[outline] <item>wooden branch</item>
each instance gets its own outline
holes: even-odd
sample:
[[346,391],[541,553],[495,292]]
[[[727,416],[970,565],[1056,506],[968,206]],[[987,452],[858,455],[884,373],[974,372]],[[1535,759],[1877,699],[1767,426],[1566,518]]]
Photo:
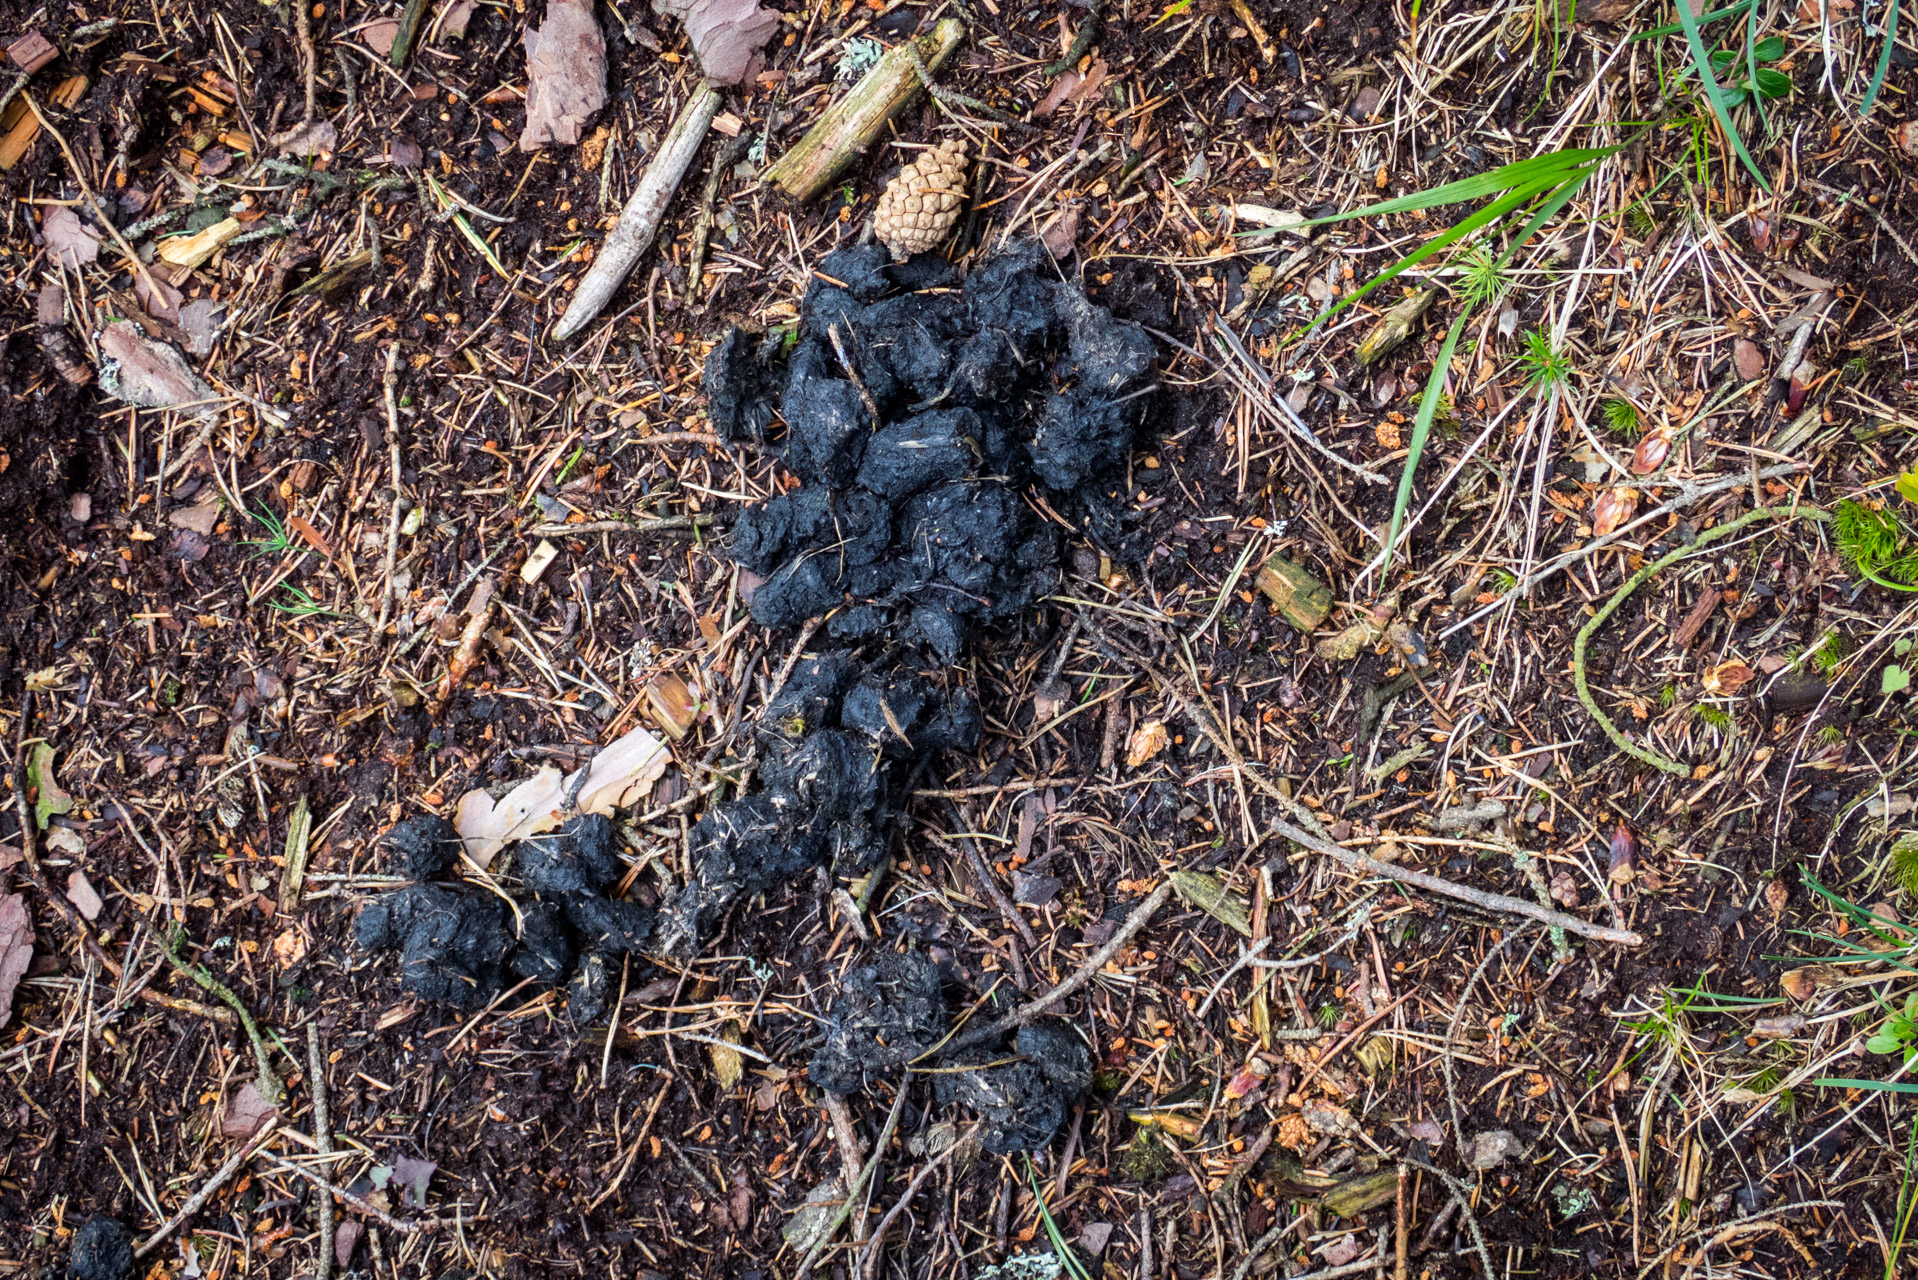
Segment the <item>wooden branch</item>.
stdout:
[[966,34],[965,24],[956,18],[943,18],[927,36],[916,37],[886,52],[852,91],[831,105],[803,138],[762,174],[762,182],[778,187],[799,202],[809,201],[825,191],[845,168],[875,141],[890,119],[917,97],[923,86],[914,54],[929,72],[938,70],[951,56]]
[[653,241],[666,208],[693,161],[721,105],[721,94],[709,83],[703,83],[686,103],[582,280],[551,338],[556,342],[567,341],[597,317]]

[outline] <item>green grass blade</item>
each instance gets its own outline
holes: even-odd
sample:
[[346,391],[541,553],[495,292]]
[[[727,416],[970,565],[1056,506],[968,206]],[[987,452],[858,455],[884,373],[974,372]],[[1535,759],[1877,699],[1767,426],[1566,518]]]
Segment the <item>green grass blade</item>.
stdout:
[[1564,179],[1568,171],[1606,157],[1620,150],[1619,145],[1605,148],[1571,148],[1512,163],[1491,171],[1357,209],[1298,224],[1302,228],[1368,216],[1389,214],[1477,200],[1517,187],[1529,187],[1532,194],[1549,189]]
[[1358,301],[1374,289],[1509,212],[1538,193],[1528,188],[1513,191],[1486,206],[1427,242],[1375,276],[1364,285],[1339,300],[1313,321],[1313,328],[1321,326],[1342,310]]
[[1436,358],[1415,419],[1404,467],[1396,495],[1385,547],[1387,552],[1386,569],[1390,567],[1392,551],[1409,505],[1416,470],[1436,415],[1450,361],[1471,310],[1465,307],[1455,319]]
[[1812,1084],[1819,1087],[1846,1088],[1914,1094],[1918,1094],[1918,1083],[1897,1081],[1886,1081],[1846,1078],[1821,1078],[1813,1079]]
[[[1701,28],[1737,14],[1754,6],[1755,0],[1739,0],[1739,3],[1698,16],[1695,20]],[[1683,30],[1682,24],[1670,24],[1636,34],[1626,40],[1627,44],[1677,34]]]
[[1747,149],[1744,141],[1732,121],[1721,89],[1712,73],[1709,56],[1702,41],[1697,18],[1692,15],[1688,0],[1675,0],[1675,6],[1687,39],[1693,62],[1713,112],[1740,159],[1761,189],[1770,194],[1772,190]]
[[1510,264],[1518,251],[1542,226],[1545,222],[1558,213],[1577,193],[1596,170],[1595,166],[1574,175],[1542,203],[1532,218],[1513,239],[1498,261],[1501,268]]
[[1899,12],[1898,0],[1891,0],[1885,24],[1885,39],[1875,71],[1859,109],[1861,119],[1871,111],[1887,73],[1896,38]]

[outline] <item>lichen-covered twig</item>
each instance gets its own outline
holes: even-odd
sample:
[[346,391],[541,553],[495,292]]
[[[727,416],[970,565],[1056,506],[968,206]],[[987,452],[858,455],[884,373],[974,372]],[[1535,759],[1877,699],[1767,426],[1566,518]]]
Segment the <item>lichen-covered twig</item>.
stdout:
[[1618,749],[1632,757],[1670,774],[1687,777],[1691,775],[1691,767],[1631,741],[1599,707],[1588,684],[1586,655],[1591,638],[1637,588],[1659,572],[1711,544],[1729,536],[1760,520],[1803,518],[1827,522],[1830,514],[1813,507],[1759,508],[1697,535],[1691,543],[1678,548],[1637,570],[1581,628],[1573,641],[1572,668],[1577,698]]
[[[312,1101],[314,1136],[317,1148],[322,1155],[330,1155],[333,1150],[327,1090],[325,1080],[325,1062],[321,1049],[317,1022],[309,1021],[307,1029],[309,1089]],[[329,1280],[334,1264],[335,1238],[334,1204],[331,1195],[322,1193],[318,1198],[319,1236],[314,1280]]]
[[799,202],[807,202],[825,191],[845,168],[877,139],[890,119],[917,97],[923,86],[957,48],[967,31],[964,23],[954,17],[941,18],[928,35],[912,37],[885,54],[853,89],[828,107],[807,133],[762,173],[762,185],[775,186]]
[[157,922],[147,919],[148,927],[160,941],[163,952],[176,970],[188,977],[233,1010],[248,1038],[255,1058],[258,1075],[255,1086],[264,1101],[278,1107],[285,1099],[284,1085],[272,1067],[265,1040],[247,1008],[231,990],[212,975],[206,967],[185,961],[178,954],[184,939],[184,930],[169,930]]
[[1060,60],[1044,68],[1043,75],[1054,76],[1073,67],[1087,54],[1102,28],[1106,0],[1093,0],[1082,20],[1068,49]]

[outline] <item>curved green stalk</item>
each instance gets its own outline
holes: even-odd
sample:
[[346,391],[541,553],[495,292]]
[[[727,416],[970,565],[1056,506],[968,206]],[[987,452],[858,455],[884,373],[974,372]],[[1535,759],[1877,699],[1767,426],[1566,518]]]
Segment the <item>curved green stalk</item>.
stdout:
[[1665,772],[1689,778],[1692,768],[1631,741],[1597,705],[1586,676],[1586,654],[1592,636],[1640,585],[1665,568],[1759,520],[1805,518],[1825,522],[1832,517],[1816,507],[1759,508],[1699,534],[1689,545],[1680,547],[1647,564],[1633,574],[1575,635],[1571,665],[1578,699],[1620,751]]

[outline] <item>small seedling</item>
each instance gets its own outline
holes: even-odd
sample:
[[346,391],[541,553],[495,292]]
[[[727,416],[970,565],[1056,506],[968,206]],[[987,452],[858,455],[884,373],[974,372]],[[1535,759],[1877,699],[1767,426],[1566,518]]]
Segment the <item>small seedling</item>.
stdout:
[[1526,336],[1526,348],[1518,357],[1520,364],[1525,368],[1528,386],[1542,391],[1567,384],[1572,373],[1569,358],[1555,346],[1548,332],[1541,326],[1529,331]]
[[1631,402],[1621,399],[1613,399],[1605,402],[1602,408],[1602,413],[1610,430],[1617,434],[1629,436],[1636,433],[1640,426],[1640,418],[1636,407]]
[[1459,275],[1459,296],[1466,306],[1475,308],[1489,304],[1501,296],[1509,286],[1502,263],[1482,244],[1474,244],[1463,253],[1458,261]]
[[1902,1013],[1886,1005],[1889,1015],[1876,1033],[1867,1040],[1865,1046],[1869,1052],[1886,1055],[1901,1054],[1906,1065],[1918,1058],[1918,992],[1907,996]]
[[286,601],[270,601],[272,607],[294,618],[325,617],[342,617],[338,611],[328,609],[309,593],[300,587],[288,584],[284,588],[290,598]]
[[1855,500],[1847,499],[1839,503],[1832,520],[1833,535],[1840,558],[1857,575],[1882,586],[1901,591],[1918,591],[1918,550],[1902,521],[1894,513],[1875,509]]
[[288,550],[291,544],[291,534],[284,522],[279,519],[270,508],[263,506],[257,509],[248,508],[249,514],[268,531],[268,538],[243,540],[240,545],[259,549],[249,553],[249,559],[256,559],[265,556],[277,555]]
[[[1749,60],[1736,51],[1724,49],[1712,53],[1712,67],[1715,75],[1732,77],[1720,86],[1726,106],[1737,106],[1753,95],[1766,100],[1788,96],[1793,86],[1789,76],[1769,66],[1757,65],[1781,61],[1785,52],[1785,44],[1781,37],[1771,36],[1750,45]],[[1737,78],[1740,71],[1751,71],[1749,76]]]

